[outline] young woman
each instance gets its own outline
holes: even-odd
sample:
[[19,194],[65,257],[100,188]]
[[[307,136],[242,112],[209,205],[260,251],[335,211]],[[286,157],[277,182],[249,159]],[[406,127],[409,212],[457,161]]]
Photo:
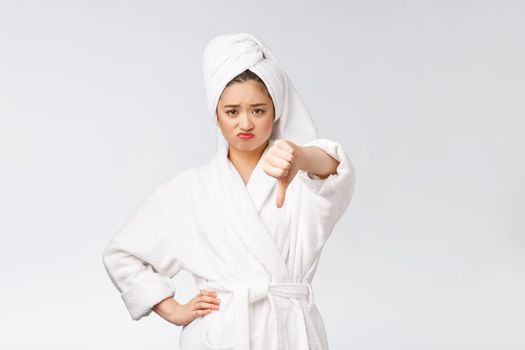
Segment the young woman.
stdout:
[[[217,125],[217,152],[208,164],[182,171],[150,193],[135,212],[113,237],[103,254],[104,265],[133,319],[138,320],[154,311],[166,320],[182,327],[180,345],[182,350],[216,349],[257,350],[311,349],[328,350],[328,342],[322,318],[314,302],[311,284],[324,245],[338,220],[348,207],[354,188],[354,170],[340,144],[331,140],[317,138],[315,126],[299,96],[273,53],[255,36],[245,33],[221,35],[211,40],[205,49],[202,62],[209,110]],[[200,292],[186,304],[176,301],[171,279],[183,269],[191,273]]]

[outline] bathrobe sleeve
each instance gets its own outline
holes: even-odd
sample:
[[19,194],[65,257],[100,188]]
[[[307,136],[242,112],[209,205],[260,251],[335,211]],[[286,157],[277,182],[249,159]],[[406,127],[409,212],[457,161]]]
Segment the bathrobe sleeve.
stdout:
[[153,306],[167,297],[174,296],[175,290],[171,283],[171,278],[181,270],[181,265],[174,255],[174,239],[169,227],[166,212],[166,204],[159,193],[159,187],[145,198],[132,215],[113,237],[103,252],[103,262],[108,275],[119,292],[132,319],[137,320],[150,314]]
[[342,147],[339,143],[328,139],[315,139],[301,145],[304,146],[314,146],[319,147],[339,162],[335,174],[331,174],[324,179],[300,169],[297,175],[306,188],[306,192],[310,195],[310,202],[317,215],[329,229],[333,226],[342,215],[347,208],[353,196],[355,180],[355,174],[353,166]]

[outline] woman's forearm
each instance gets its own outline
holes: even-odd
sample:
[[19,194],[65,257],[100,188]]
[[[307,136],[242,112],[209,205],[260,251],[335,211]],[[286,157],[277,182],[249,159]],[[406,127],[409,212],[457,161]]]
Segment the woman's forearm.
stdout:
[[173,323],[172,316],[173,314],[174,316],[175,310],[181,305],[172,297],[168,297],[152,307],[152,310],[158,314],[160,316],[166,320]]
[[297,164],[299,169],[318,176],[322,178],[326,178],[331,174],[335,174],[339,162],[319,147],[313,146],[303,146],[299,147],[300,151],[298,157]]

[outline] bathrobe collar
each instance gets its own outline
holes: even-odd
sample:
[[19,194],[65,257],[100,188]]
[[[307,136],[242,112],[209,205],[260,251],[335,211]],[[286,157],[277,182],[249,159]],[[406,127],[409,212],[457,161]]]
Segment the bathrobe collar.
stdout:
[[212,174],[212,196],[216,202],[220,212],[246,246],[263,266],[269,271],[275,282],[284,282],[289,280],[289,272],[284,260],[268,229],[259,216],[260,210],[277,183],[276,179],[266,174],[262,168],[264,156],[274,140],[270,139],[269,144],[251,174],[248,185],[245,185],[240,175],[227,157],[227,147],[221,147],[213,158],[210,163]]
[[[264,158],[269,149],[269,147],[273,145],[274,141],[273,139],[269,139],[269,143],[252,172],[249,178],[248,182],[245,186],[255,207],[257,213],[259,214],[265,201],[272,191],[276,184],[276,179],[268,175],[264,171],[263,166]],[[227,163],[232,175],[238,177],[242,180],[237,170],[228,158],[226,156]]]

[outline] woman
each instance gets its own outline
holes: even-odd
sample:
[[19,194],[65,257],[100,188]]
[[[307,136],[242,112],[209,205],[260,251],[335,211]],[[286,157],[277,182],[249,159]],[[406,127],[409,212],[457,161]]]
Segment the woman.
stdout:
[[[255,36],[245,33],[221,35],[212,39],[205,49],[202,62],[209,110],[217,125],[217,152],[208,164],[182,171],[152,191],[132,216],[113,237],[103,254],[104,265],[133,319],[138,320],[154,311],[169,322],[182,326],[180,345],[182,350],[209,349],[280,349],[329,349],[322,318],[313,300],[311,282],[319,261],[321,251],[334,226],[349,205],[354,186],[354,171],[340,144],[330,140],[316,138],[316,128],[298,94],[273,53]],[[177,303],[170,279],[183,269],[192,273],[200,292],[186,304]]]

